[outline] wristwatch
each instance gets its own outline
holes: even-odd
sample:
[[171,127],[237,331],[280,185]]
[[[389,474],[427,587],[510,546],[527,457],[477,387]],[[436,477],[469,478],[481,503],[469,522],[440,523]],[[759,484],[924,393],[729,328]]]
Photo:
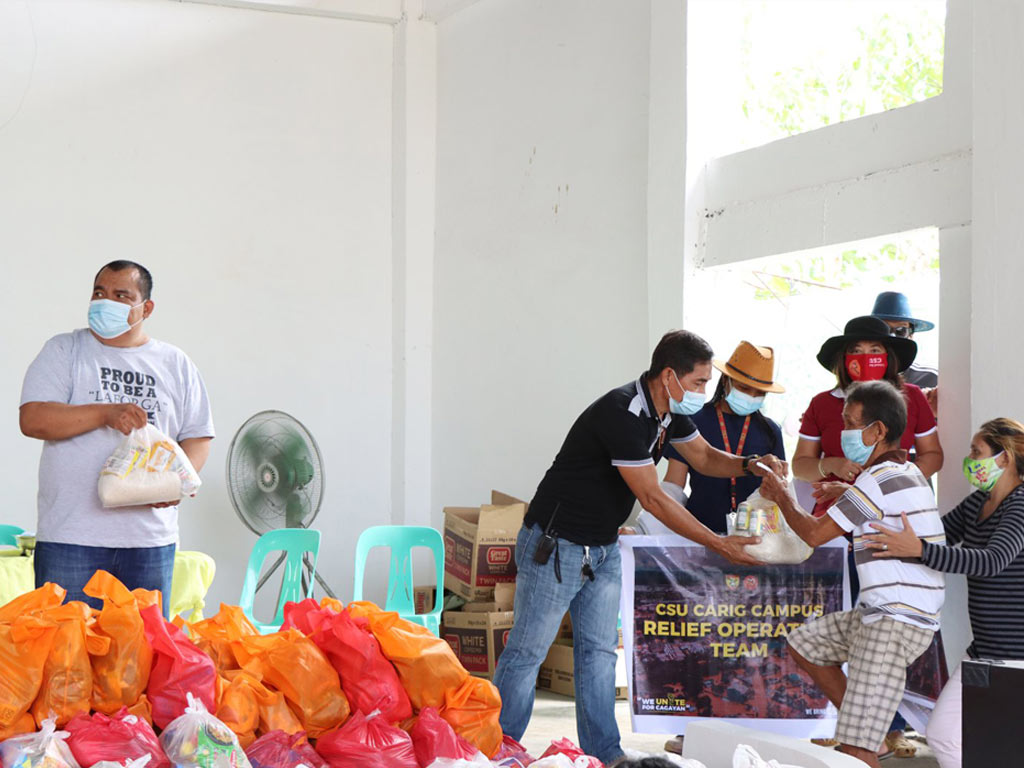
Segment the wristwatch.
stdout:
[[760,456],[756,455],[747,455],[742,458],[742,470],[744,475],[752,475],[752,473],[749,466],[751,462],[759,460]]

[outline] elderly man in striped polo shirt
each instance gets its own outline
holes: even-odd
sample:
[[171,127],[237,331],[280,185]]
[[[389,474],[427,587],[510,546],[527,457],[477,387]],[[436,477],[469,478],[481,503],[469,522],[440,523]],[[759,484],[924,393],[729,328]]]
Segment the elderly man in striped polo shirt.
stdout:
[[[884,522],[888,527],[902,529],[901,512],[905,512],[916,535],[929,542],[944,543],[943,526],[928,481],[898,446],[906,424],[906,408],[902,395],[886,380],[858,383],[846,394],[842,447],[847,458],[864,467],[854,484],[818,519],[802,511],[781,477],[774,475],[764,478],[760,494],[778,504],[793,530],[812,547],[846,534],[852,534],[857,572],[861,586],[859,600],[853,610],[827,615],[796,629],[788,637],[790,653],[840,711],[835,735],[843,750],[872,766],[879,766],[878,751],[904,691],[907,666],[926,650],[937,627],[944,596],[944,576],[922,564],[919,559],[874,558],[863,537],[874,532],[870,523]],[[841,670],[842,663],[849,662],[849,679]]]

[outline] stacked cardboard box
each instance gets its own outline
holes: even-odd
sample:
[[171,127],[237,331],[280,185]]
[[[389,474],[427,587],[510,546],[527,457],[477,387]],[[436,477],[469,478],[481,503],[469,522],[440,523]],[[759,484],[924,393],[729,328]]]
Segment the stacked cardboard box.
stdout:
[[493,602],[494,587],[500,583],[513,583],[516,575],[515,546],[527,508],[526,502],[493,490],[491,504],[473,508],[449,507],[444,509],[445,577],[444,587],[471,602]]
[[513,625],[514,584],[503,583],[496,586],[494,600],[488,603],[476,602],[467,603],[458,611],[446,611],[443,615],[443,637],[450,644],[465,668],[473,675],[489,679],[493,677],[497,662],[507,643],[509,633]]
[[[574,698],[574,655],[571,617],[566,613],[555,639],[539,671],[537,686],[538,690],[547,690]],[[627,689],[625,659],[620,628],[616,665],[616,699],[627,699]]]
[[468,671],[475,676],[491,679],[512,627],[516,569],[515,562],[515,545],[527,508],[526,502],[493,490],[490,504],[476,508],[450,507],[445,509],[445,589],[468,601],[460,610],[444,611],[441,633]]

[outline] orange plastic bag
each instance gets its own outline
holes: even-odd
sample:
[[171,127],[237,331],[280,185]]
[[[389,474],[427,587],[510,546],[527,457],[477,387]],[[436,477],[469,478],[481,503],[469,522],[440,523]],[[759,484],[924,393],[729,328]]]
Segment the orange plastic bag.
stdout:
[[297,630],[291,629],[282,632],[242,638],[232,645],[236,656],[247,669],[252,661],[258,661],[262,679],[283,693],[310,737],[315,738],[326,731],[337,727],[347,719],[350,713],[349,704],[341,688],[337,673],[324,654],[312,641]]
[[245,748],[255,740],[255,732],[260,722],[260,711],[256,695],[256,686],[261,685],[253,677],[244,671],[237,670],[231,672],[232,678],[221,678],[222,693],[215,716],[237,735],[240,743]]
[[231,645],[243,637],[260,635],[258,631],[244,613],[240,607],[221,604],[219,613],[189,626],[193,640],[197,646],[213,659],[219,673],[223,675],[230,670],[240,669],[241,665],[236,658]]
[[44,586],[27,593],[22,594],[0,607],[0,623],[9,623],[23,616],[55,608],[61,605],[66,594],[66,590],[54,583],[48,581]]
[[90,655],[101,655],[109,651],[110,639],[95,633],[91,607],[82,602],[72,602],[62,606],[48,609],[40,614],[58,623],[52,646],[44,667],[41,687],[32,709],[38,727],[42,729],[44,720],[53,717],[60,729],[76,715],[89,713],[93,689],[93,677]]
[[148,684],[153,657],[153,652],[145,636],[140,609],[151,604],[160,605],[160,592],[139,589],[130,591],[111,574],[105,571],[97,571],[82,590],[88,595],[103,600],[103,607],[97,618],[96,633],[111,639],[108,652],[92,656],[93,682],[93,709],[112,716],[123,706],[132,707],[138,702]]
[[347,608],[353,617],[365,617],[386,658],[393,663],[414,708],[418,710],[429,706],[441,711],[446,699],[446,692],[458,689],[469,676],[448,644],[424,627],[400,618],[397,613],[383,611],[373,604],[366,602],[353,602]]
[[458,735],[475,746],[489,758],[493,757],[501,747],[503,735],[499,722],[501,707],[501,700],[497,688],[490,682],[481,678],[469,677],[459,689],[445,691],[445,706],[440,713],[442,718],[450,724]]
[[0,742],[16,736],[35,732],[37,730],[35,720],[31,713],[26,712],[25,714],[16,719],[12,725],[6,726],[0,726]]
[[[28,614],[17,618],[9,623],[0,624],[0,731],[6,732],[21,728],[26,723],[24,719],[39,692],[43,677],[44,666],[50,651],[57,627],[56,623],[37,615]],[[35,731],[34,719],[30,717],[31,723],[28,730]],[[17,735],[12,732],[8,736]]]

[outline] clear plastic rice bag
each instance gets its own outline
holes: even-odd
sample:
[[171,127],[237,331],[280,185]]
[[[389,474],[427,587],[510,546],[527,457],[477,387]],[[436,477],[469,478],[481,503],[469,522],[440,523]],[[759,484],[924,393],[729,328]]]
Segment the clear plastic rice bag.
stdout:
[[745,536],[761,536],[761,543],[744,546],[745,552],[763,562],[774,564],[798,564],[808,559],[813,551],[790,527],[780,509],[775,503],[763,498],[757,489],[745,501],[738,505],[737,510],[727,516],[728,535]]
[[148,423],[126,435],[106,461],[100,473],[97,487],[101,503],[107,508],[153,504],[180,500],[185,496],[194,496],[201,484],[199,477],[185,453],[175,441]]
[[0,743],[0,764],[6,768],[81,768],[65,742],[69,734],[65,731],[56,731],[55,719],[46,719],[39,732],[13,737]]
[[251,768],[251,764],[240,745],[235,734],[225,724],[209,713],[201,700],[188,693],[188,705],[184,714],[172,721],[160,736],[161,743],[168,757],[177,768]]

